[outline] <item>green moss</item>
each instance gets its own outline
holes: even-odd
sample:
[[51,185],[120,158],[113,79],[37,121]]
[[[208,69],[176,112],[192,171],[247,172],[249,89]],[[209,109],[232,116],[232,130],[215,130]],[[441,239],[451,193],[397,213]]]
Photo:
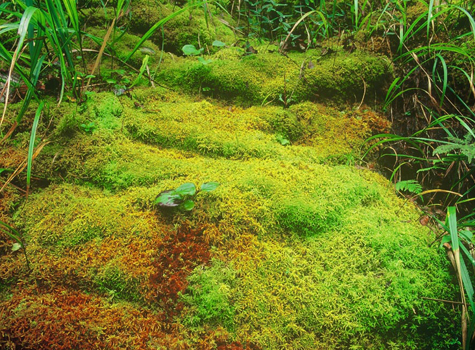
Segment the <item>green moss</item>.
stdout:
[[134,279],[130,279],[130,277],[116,266],[107,266],[97,273],[95,270],[92,277],[96,289],[112,300],[116,299],[129,301],[130,302],[144,302],[144,295],[140,295],[140,291],[139,282]]
[[[199,47],[204,47],[213,51],[212,42],[217,39],[230,45],[235,41],[235,37],[231,29],[218,20],[218,16],[231,24],[235,22],[228,15],[212,4],[208,4],[207,8],[211,17],[205,18],[205,14],[202,8],[195,8],[187,11],[173,18],[166,23],[164,27],[164,32],[158,30],[151,36],[151,40],[156,44],[161,45],[164,37],[164,46],[165,50],[181,55],[183,46],[189,44]],[[131,31],[135,33],[144,33],[150,29],[154,24],[177,11],[181,8],[170,4],[162,4],[155,1],[145,0],[141,0],[134,3],[130,27]]]
[[[210,156],[218,156],[236,159],[261,158],[284,159],[301,159],[308,162],[322,162],[332,156],[344,159],[351,154],[356,155],[370,132],[369,124],[365,121],[356,119],[332,109],[324,109],[319,105],[309,103],[299,104],[287,109],[280,107],[253,107],[246,109],[219,106],[205,101],[194,102],[184,99],[166,100],[153,96],[139,96],[142,105],[139,109],[129,101],[124,100],[124,127],[132,138],[151,144],[169,148],[173,147]],[[287,139],[295,146],[283,147],[278,141],[278,135]],[[327,139],[332,139],[332,144],[327,143]],[[310,148],[301,146],[313,146]]]
[[[443,257],[430,248],[420,248],[419,238],[408,230],[400,232],[400,238],[394,240],[388,236],[384,237],[390,241],[383,252],[371,249],[371,233],[378,230],[377,226],[368,231],[343,226],[337,231],[332,231],[306,244],[294,243],[290,245],[269,241],[259,243],[257,247],[261,259],[250,262],[238,262],[240,279],[231,297],[237,310],[235,320],[239,324],[237,337],[254,341],[268,349],[293,348],[320,348],[337,349],[355,346],[380,349],[388,347],[391,341],[406,349],[413,348],[433,349],[444,329],[440,324],[432,321],[450,316],[450,310],[441,304],[436,305],[422,300],[421,296],[450,295],[454,292],[448,283]],[[421,260],[413,254],[410,263],[397,246],[404,243],[407,251],[415,248],[420,254]],[[388,266],[384,263],[400,260],[406,262]],[[434,264],[422,263],[428,256]],[[421,262],[425,267],[418,266]]]
[[[176,315],[177,328],[197,340],[206,332],[224,327],[235,340],[267,349],[332,349],[353,348],[386,349],[396,345],[403,349],[442,349],[457,341],[458,330],[452,325],[457,313],[446,305],[422,298],[453,300],[457,294],[444,255],[427,245],[434,239],[432,232],[418,224],[418,213],[412,205],[397,197],[391,184],[379,174],[346,165],[328,165],[330,157],[355,157],[365,138],[379,120],[373,111],[341,111],[306,101],[289,106],[254,106],[247,108],[223,105],[161,89],[135,89],[130,96],[117,97],[109,93],[96,94],[79,110],[64,111],[53,137],[58,143],[47,146],[35,160],[33,173],[58,182],[29,195],[27,205],[16,211],[13,222],[25,236],[34,276],[50,286],[59,284],[96,293],[102,297],[145,303],[160,311],[163,307],[156,299],[156,268],[157,248],[171,231],[172,224],[203,228],[204,242],[213,246],[210,266],[198,266],[188,279],[189,287],[180,299],[187,307]],[[164,76],[175,70],[179,77],[167,77],[190,90],[197,78],[202,87],[221,87],[229,99],[250,98],[252,103],[271,101],[286,91],[295,91],[293,97],[311,93],[300,89],[299,68],[305,56],[290,55],[297,65],[288,58],[260,53],[247,58],[216,61],[206,66],[181,59],[167,65]],[[320,59],[322,67],[304,71],[311,92],[316,85],[324,94],[336,93],[345,100],[361,81],[375,88],[383,75],[383,64],[373,57],[361,54],[340,54]],[[221,184],[214,192],[196,194],[193,212],[165,211],[153,204],[157,194],[189,182],[199,185],[215,180]],[[86,121],[96,123],[94,132],[82,131],[79,124]],[[9,271],[15,271],[15,259],[3,259]],[[288,138],[292,145],[284,147],[277,140],[277,135]],[[284,74],[290,80],[284,84],[280,76]]]
[[[277,104],[282,100],[291,103],[307,101],[358,102],[362,99],[362,93],[364,89],[372,96],[377,95],[391,73],[390,65],[383,57],[375,56],[359,51],[350,54],[338,51],[330,55],[322,56],[313,49],[304,54],[293,54],[287,57],[264,52],[255,55],[245,56],[238,60],[234,57],[228,59],[219,54],[209,57],[213,62],[206,65],[197,62],[195,58],[168,61],[157,76],[167,84],[196,94],[204,88],[209,89],[207,94],[217,98],[225,99],[246,105],[250,103],[259,104],[270,102]],[[314,68],[308,68],[309,60],[314,63]]]
[[236,271],[222,262],[217,260],[213,260],[211,266],[205,269],[201,267],[195,269],[192,275],[188,277],[189,285],[187,291],[182,297],[183,302],[187,304],[188,308],[185,312],[183,324],[193,327],[208,325],[214,327],[221,326],[225,327],[228,331],[235,331],[235,310],[230,298],[236,285]]
[[[251,158],[245,161],[222,158],[212,159],[192,153],[168,149],[160,149],[128,140],[122,137],[93,135],[80,139],[79,150],[70,148],[68,172],[78,178],[88,176],[90,182],[117,190],[128,188],[115,194],[73,186],[53,187],[29,198],[29,206],[19,212],[16,220],[28,234],[34,264],[41,250],[34,247],[46,247],[60,254],[70,247],[80,252],[91,244],[108,238],[121,237],[126,240],[137,235],[150,235],[154,228],[150,226],[148,210],[157,194],[186,182],[201,183],[212,180],[221,183],[217,190],[197,196],[195,208],[191,214],[175,213],[175,222],[188,221],[194,225],[204,221],[219,225],[221,238],[217,237],[216,255],[227,256],[229,266],[215,261],[209,268],[197,269],[190,279],[190,288],[184,299],[189,307],[183,316],[184,324],[199,332],[200,328],[224,326],[240,341],[251,341],[267,349],[296,348],[347,348],[351,346],[387,348],[392,341],[404,348],[434,349],[439,337],[450,337],[455,331],[447,326],[455,315],[442,304],[426,301],[421,297],[452,299],[455,292],[443,256],[426,244],[433,238],[417,222],[417,213],[396,197],[387,182],[377,174],[344,166],[334,167],[293,160],[290,152],[284,160]],[[135,269],[127,270],[117,261],[98,270],[94,287],[132,301],[142,295],[132,276]],[[239,240],[251,232],[261,238],[250,245],[239,246]],[[157,211],[157,221],[164,220],[163,214]],[[78,155],[89,155],[79,163]]]

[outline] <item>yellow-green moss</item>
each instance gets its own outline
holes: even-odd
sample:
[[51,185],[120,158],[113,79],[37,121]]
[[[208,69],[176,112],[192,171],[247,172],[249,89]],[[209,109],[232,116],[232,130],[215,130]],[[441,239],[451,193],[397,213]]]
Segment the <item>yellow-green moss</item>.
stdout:
[[[303,54],[296,53],[286,57],[263,51],[255,55],[245,56],[238,60],[234,58],[228,59],[224,58],[218,53],[209,57],[213,61],[205,66],[194,58],[171,60],[169,59],[157,76],[166,84],[179,88],[185,91],[197,93],[206,89],[205,94],[213,97],[225,99],[246,105],[272,102],[276,104],[283,103],[289,104],[307,101],[360,102],[365,88],[367,96],[374,96],[381,93],[380,89],[385,83],[391,72],[390,63],[382,56],[376,56],[360,51],[349,53],[338,51],[332,54],[322,56],[315,49]],[[311,60],[313,68],[307,67]]]
[[[309,103],[294,105],[289,109],[273,106],[248,108],[224,107],[204,101],[198,102],[177,99],[163,100],[159,97],[161,93],[157,90],[157,95],[139,96],[141,106],[133,105],[131,100],[123,100],[124,110],[123,128],[128,131],[130,136],[147,143],[165,147],[173,147],[200,153],[205,155],[244,159],[250,158],[301,159],[308,162],[325,161],[330,157],[342,161],[358,154],[366,137],[370,135],[373,125],[363,118],[358,119],[332,109]],[[282,139],[289,141],[293,146],[283,148]],[[332,142],[328,143],[329,138]]]
[[24,210],[26,216],[19,224],[27,228],[30,243],[32,247],[37,246],[55,251],[71,248],[95,240],[99,241],[108,237],[120,237],[130,235],[148,235],[153,226],[148,215],[140,212],[135,212],[127,200],[119,197],[104,197],[100,191],[94,189],[78,188],[70,186],[63,186],[56,188],[52,188],[47,192],[41,194],[36,202],[36,196],[32,195],[32,201],[35,201],[35,205],[28,205]]
[[[142,185],[120,194],[103,193],[99,190],[65,186],[48,190],[31,197],[29,206],[20,212],[17,219],[29,236],[33,254],[44,254],[44,250],[34,250],[34,246],[67,252],[70,246],[82,254],[109,237],[125,238],[153,234],[154,221],[147,209],[157,194],[186,182],[202,183],[211,180],[221,182],[217,191],[197,196],[195,209],[187,219],[196,224],[204,220],[234,229],[221,232],[227,236],[216,248],[215,254],[235,265],[236,273],[230,273],[226,281],[219,282],[226,290],[204,289],[199,275],[190,279],[191,284],[198,283],[185,299],[190,307],[185,323],[195,325],[225,325],[236,334],[237,339],[252,341],[267,349],[296,348],[338,348],[354,345],[383,347],[390,341],[429,349],[437,334],[443,334],[443,324],[450,313],[441,304],[422,301],[421,297],[450,298],[453,292],[446,264],[436,250],[427,247],[430,236],[417,222],[417,213],[398,199],[379,175],[345,166],[333,167],[321,165],[257,159],[236,162],[228,159],[211,159],[172,150],[162,150],[121,139],[109,139],[108,143],[92,145],[88,150],[89,157],[84,163],[70,169],[71,174],[87,174],[94,183],[108,183],[114,188]],[[133,300],[145,291],[125,272],[108,262],[94,270],[96,288]],[[248,232],[257,233],[261,239],[232,258],[226,258],[227,241],[238,238]],[[219,300],[221,306],[212,310],[208,319],[203,314],[209,300]],[[97,227],[97,235],[77,241],[73,233],[86,233]],[[185,218],[177,212],[179,221]]]
[[[158,89],[134,90],[129,97],[104,93],[96,94],[78,109],[65,114],[52,135],[56,143],[45,147],[34,163],[33,174],[51,180],[52,184],[31,194],[23,207],[10,220],[24,234],[33,275],[46,287],[58,286],[86,291],[103,299],[130,301],[164,314],[167,307],[157,297],[158,250],[170,233],[184,224],[202,228],[204,250],[211,248],[212,263],[199,265],[188,279],[189,288],[179,300],[187,306],[175,319],[180,333],[197,342],[203,334],[217,328],[244,344],[252,343],[264,349],[333,349],[350,348],[387,349],[394,343],[403,349],[443,349],[445,344],[457,342],[453,320],[458,314],[445,305],[425,298],[453,300],[456,294],[447,263],[437,249],[427,247],[434,234],[418,224],[418,214],[414,207],[396,196],[392,187],[381,175],[340,162],[328,164],[328,157],[353,157],[370,131],[386,126],[373,111],[364,109],[345,112],[308,102],[295,104],[286,109],[278,106],[254,106],[250,108],[227,106]],[[153,203],[158,194],[189,182],[199,185],[215,180],[221,185],[211,193],[200,192],[193,198],[196,207],[190,212],[163,210]],[[22,271],[24,256],[3,249],[1,278],[11,284],[14,276]],[[12,313],[10,302],[3,297],[0,306],[9,312],[9,325],[21,321],[21,315]],[[249,66],[263,73],[269,68],[256,58],[248,58]],[[95,123],[95,130],[87,131],[79,125],[86,121]],[[293,144],[285,147],[277,140],[278,133]],[[16,302],[20,299],[21,292],[10,286]],[[10,143],[7,150],[18,151]]]

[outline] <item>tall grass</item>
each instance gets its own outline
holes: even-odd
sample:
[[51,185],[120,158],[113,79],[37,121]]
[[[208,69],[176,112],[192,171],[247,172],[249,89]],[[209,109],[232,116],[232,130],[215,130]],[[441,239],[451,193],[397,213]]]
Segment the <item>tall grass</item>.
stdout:
[[[13,53],[6,47],[4,43],[0,43],[0,59],[7,62],[10,66],[5,87],[1,94],[5,96],[5,103],[0,128],[4,119],[8,104],[13,72],[17,73],[28,88],[20,112],[17,116],[13,129],[20,123],[32,99],[39,100],[36,88],[41,74],[45,68],[58,66],[61,85],[59,103],[62,99],[67,85],[71,84],[75,71],[75,66],[73,58],[73,50],[82,49],[76,43],[81,43],[81,33],[79,29],[79,20],[75,4],[70,0],[48,0],[44,2],[35,2],[31,0],[4,3],[0,9],[0,16],[4,16],[10,21],[0,26],[0,33],[5,34],[9,32],[17,33],[18,37],[14,36],[15,40]],[[74,42],[73,38],[79,39]]]
[[475,305],[474,288],[472,282],[472,273],[467,266],[467,262],[475,268],[475,260],[473,256],[473,234],[471,230],[475,227],[475,222],[473,213],[457,221],[456,207],[447,207],[447,214],[445,222],[438,220],[437,221],[446,234],[441,240],[440,246],[445,248],[449,259],[455,271],[460,289],[460,295],[462,303],[462,317],[461,321],[462,337],[462,345],[464,350],[472,349],[473,341],[475,334]]
[[[443,206],[456,205],[463,211],[469,211],[472,206],[473,196],[475,192],[475,169],[474,165],[475,161],[475,135],[473,128],[475,122],[472,118],[456,115],[445,115],[435,119],[425,128],[409,136],[404,136],[392,134],[380,134],[372,136],[367,140],[371,145],[366,154],[370,153],[373,149],[382,146],[389,146],[380,157],[394,157],[396,162],[391,177],[396,180],[407,180],[401,172],[412,168],[418,179],[426,188],[430,188],[434,179],[445,180],[446,186],[445,190],[453,192],[453,194],[440,199]],[[465,131],[462,137],[457,136],[462,127]],[[437,131],[438,138],[427,136]],[[397,153],[395,149],[404,149],[406,153]],[[443,137],[440,132],[445,133]],[[437,187],[441,189],[442,184]],[[451,125],[455,126],[455,129]]]

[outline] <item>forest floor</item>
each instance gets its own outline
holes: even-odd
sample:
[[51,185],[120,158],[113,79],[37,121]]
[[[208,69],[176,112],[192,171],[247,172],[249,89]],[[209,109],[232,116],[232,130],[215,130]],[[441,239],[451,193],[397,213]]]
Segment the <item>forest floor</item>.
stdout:
[[[436,235],[419,221],[421,214],[412,203],[397,196],[391,183],[371,166],[357,163],[368,146],[364,140],[373,134],[388,131],[390,124],[376,108],[382,85],[391,73],[386,58],[359,51],[347,52],[341,48],[330,54],[317,50],[284,56],[268,48],[257,48],[258,54],[244,55],[229,48],[217,52],[204,64],[195,58],[167,57],[155,79],[157,87],[141,87],[119,92],[95,92],[81,105],[69,100],[56,107],[54,100],[45,111],[38,128],[37,153],[33,165],[33,180],[29,196],[25,198],[23,173],[0,193],[0,219],[16,228],[25,241],[25,250],[12,251],[12,241],[0,235],[0,347],[7,349],[443,349],[458,348],[458,312],[434,299],[454,300],[456,291],[445,256],[432,245]],[[36,105],[0,152],[0,175],[3,182],[27,157],[28,142]],[[12,126],[18,105],[11,105],[4,124]],[[156,200],[163,193],[173,196],[165,206]]]

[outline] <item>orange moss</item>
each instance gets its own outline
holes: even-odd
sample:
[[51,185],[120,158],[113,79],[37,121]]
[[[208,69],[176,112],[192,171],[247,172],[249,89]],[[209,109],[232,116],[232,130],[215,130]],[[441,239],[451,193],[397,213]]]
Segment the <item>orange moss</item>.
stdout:
[[362,106],[362,108],[353,111],[348,113],[348,117],[351,117],[354,122],[358,125],[362,123],[366,125],[373,134],[386,133],[390,131],[391,125],[390,121],[383,116],[366,106]]
[[80,349],[84,350],[95,349],[155,349],[161,345],[169,349],[181,349],[186,342],[177,332],[179,325],[169,325],[168,329],[173,330],[173,335],[165,334],[161,329],[164,321],[161,316],[143,309],[139,310],[128,304],[115,305],[104,301],[94,296],[59,287],[51,290],[41,290],[37,288],[30,288],[19,291],[9,300],[0,304],[0,313],[3,317],[0,321],[0,346],[4,349]]
[[156,272],[151,276],[150,281],[154,288],[153,299],[158,300],[168,316],[172,316],[183,309],[183,304],[178,301],[179,293],[184,291],[188,284],[186,278],[193,270],[197,266],[201,264],[206,264],[210,259],[209,244],[203,233],[203,228],[199,228],[193,229],[185,223],[173,234],[167,236],[157,247],[159,254],[153,264]]

